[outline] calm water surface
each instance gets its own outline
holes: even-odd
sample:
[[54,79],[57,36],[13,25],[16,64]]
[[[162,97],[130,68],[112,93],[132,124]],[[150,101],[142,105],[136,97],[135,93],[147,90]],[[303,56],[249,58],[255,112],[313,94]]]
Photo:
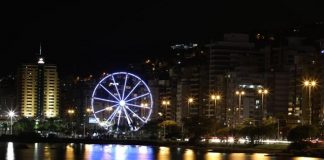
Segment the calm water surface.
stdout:
[[211,152],[200,150],[195,150],[183,148],[158,147],[134,145],[110,145],[88,144],[75,144],[71,143],[67,144],[57,143],[59,144],[35,143],[15,143],[9,142],[7,143],[0,143],[0,159],[13,160],[41,160],[45,159],[56,160],[110,160],[167,160],[216,160],[320,160],[320,158],[292,157],[291,158],[285,157],[274,157],[266,156],[266,153],[256,153],[252,154],[238,153],[233,153],[229,154],[223,153]]

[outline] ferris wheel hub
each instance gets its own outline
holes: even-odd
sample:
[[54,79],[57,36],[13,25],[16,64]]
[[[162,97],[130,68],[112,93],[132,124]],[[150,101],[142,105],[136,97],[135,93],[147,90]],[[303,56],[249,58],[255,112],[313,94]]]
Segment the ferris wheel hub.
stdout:
[[124,107],[126,103],[124,100],[120,100],[122,101],[119,101],[119,105],[122,107]]

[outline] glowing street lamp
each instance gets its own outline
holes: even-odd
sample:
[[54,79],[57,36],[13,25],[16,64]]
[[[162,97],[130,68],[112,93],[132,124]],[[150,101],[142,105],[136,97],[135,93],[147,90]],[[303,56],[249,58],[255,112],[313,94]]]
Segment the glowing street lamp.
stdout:
[[15,115],[15,112],[14,111],[10,111],[9,110],[8,115],[10,118],[10,133],[12,136],[12,126],[13,124],[12,119]]
[[246,94],[245,93],[244,91],[236,91],[235,94],[239,96],[238,109],[238,120],[242,119],[241,118],[241,112],[240,114],[241,108],[241,96]]
[[72,109],[69,109],[68,112],[69,115],[72,115],[76,112]]
[[72,109],[68,109],[68,113],[70,118],[71,125],[72,135],[74,131],[73,132],[73,128],[72,115],[76,112]]
[[110,106],[109,106],[105,108],[108,112],[110,112],[114,109]]
[[147,102],[143,102],[140,104],[141,108],[141,112],[142,116],[145,115],[145,110],[144,109],[148,107],[148,103]]
[[[170,105],[170,101],[168,100],[163,100],[162,103],[163,106],[165,106],[164,109],[164,116],[166,120],[167,118],[167,113],[166,113],[168,105]],[[166,126],[165,122],[166,123],[164,120],[163,125],[163,136],[165,140],[166,132],[166,128],[165,124]]]
[[194,102],[194,99],[191,97],[189,97],[188,100],[187,111],[188,109],[187,113],[188,111],[188,117],[190,114],[190,109],[189,111],[190,105],[190,104]]
[[167,115],[166,111],[167,113],[167,108],[170,104],[170,101],[168,100],[164,100],[163,99],[162,104],[164,107],[164,114],[166,119],[166,113]]
[[[214,114],[216,118],[217,114],[216,116],[217,113],[216,111],[217,109],[217,100],[220,100],[221,98],[222,97],[218,94],[213,94],[212,96],[211,94],[211,99],[214,100]],[[209,109],[209,117],[210,115],[210,107]]]
[[264,95],[266,95],[270,92],[266,89],[260,89],[259,88],[258,93],[261,94],[261,105],[262,119],[264,118]]
[[91,108],[87,108],[86,111],[89,115],[92,111],[92,109]]
[[309,123],[311,126],[312,122],[312,110],[311,95],[311,89],[315,87],[316,87],[317,83],[315,80],[305,80],[303,84],[305,85],[303,86],[308,88],[308,98],[309,114]]
[[86,129],[86,120],[87,120],[89,116],[92,111],[92,109],[91,108],[87,108],[86,111],[86,116],[85,114],[86,117],[85,118],[83,128],[84,126],[83,131],[83,136],[85,139]]

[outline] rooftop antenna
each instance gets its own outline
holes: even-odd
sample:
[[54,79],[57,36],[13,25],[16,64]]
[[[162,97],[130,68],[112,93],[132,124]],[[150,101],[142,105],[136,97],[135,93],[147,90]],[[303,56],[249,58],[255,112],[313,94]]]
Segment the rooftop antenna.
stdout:
[[44,62],[45,64],[44,59],[41,54],[42,54],[42,51],[41,44],[40,42],[39,55],[38,64],[44,64]]
[[39,54],[41,57],[42,51],[42,49],[41,44],[40,42]]

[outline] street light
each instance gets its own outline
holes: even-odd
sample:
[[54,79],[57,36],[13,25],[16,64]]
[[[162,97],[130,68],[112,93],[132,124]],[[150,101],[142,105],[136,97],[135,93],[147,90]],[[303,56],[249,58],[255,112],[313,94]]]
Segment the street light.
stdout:
[[72,115],[76,112],[72,109],[68,109],[68,113],[70,118],[71,124],[72,134],[73,136],[73,125],[72,122],[73,124],[72,119]]
[[[163,100],[162,103],[162,105],[166,106],[164,108],[164,113],[165,121],[167,118],[167,112],[166,114],[168,105],[170,105],[170,101],[168,100]],[[163,136],[165,140],[166,132],[166,128],[165,123],[166,123],[164,120],[163,125]]]
[[88,119],[89,115],[92,111],[92,109],[91,108],[87,108],[86,110],[86,114],[85,117],[86,115],[84,122],[84,126],[83,135],[85,139],[86,127],[86,119]]
[[[221,96],[217,94],[213,94],[212,96],[211,94],[211,99],[214,100],[214,112],[215,118],[217,115],[217,111],[216,113],[217,105],[217,100],[220,100],[221,98]],[[210,115],[210,107],[209,109],[209,117]]]
[[69,115],[71,115],[75,113],[76,112],[72,109],[69,109],[68,112]]
[[189,107],[190,109],[190,103],[193,103],[194,99],[191,97],[189,97],[188,100],[188,104],[187,108],[188,112],[187,110],[188,114],[188,118],[190,114],[190,112]]
[[10,118],[10,133],[12,136],[12,126],[13,124],[12,119],[15,115],[15,112],[14,111],[10,111],[9,110],[8,115]]
[[239,96],[238,112],[238,120],[242,119],[241,118],[241,112],[240,114],[241,108],[241,96],[245,94],[245,92],[243,91],[236,91],[235,94]]
[[148,107],[148,103],[147,102],[143,102],[140,104],[141,108],[141,115],[144,116],[145,112],[145,110],[144,109]]
[[305,80],[304,82],[304,86],[308,88],[308,98],[309,114],[309,123],[311,126],[312,122],[312,110],[311,95],[311,88],[315,87],[317,84],[318,83],[314,80]]
[[261,94],[261,105],[262,119],[264,118],[264,95],[266,95],[270,92],[266,89],[260,89],[259,88],[258,93]]
[[168,100],[164,100],[163,99],[162,104],[164,107],[164,113],[166,119],[167,117],[167,108],[170,104],[170,101]]
[[90,114],[92,110],[91,108],[87,108],[86,111],[89,115]]
[[110,115],[110,112],[114,109],[110,106],[109,106],[105,108],[109,113]]

